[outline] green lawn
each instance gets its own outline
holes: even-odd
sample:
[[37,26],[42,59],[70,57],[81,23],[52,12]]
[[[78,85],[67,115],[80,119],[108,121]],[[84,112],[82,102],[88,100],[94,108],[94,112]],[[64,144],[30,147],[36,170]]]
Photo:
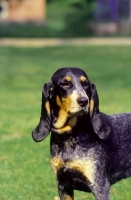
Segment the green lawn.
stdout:
[[[49,162],[49,137],[41,143],[35,143],[31,137],[31,132],[35,127],[39,121],[40,113],[41,93],[42,85],[50,80],[50,78],[57,69],[63,67],[80,67],[86,71],[91,81],[95,83],[99,94],[101,111],[109,114],[113,113],[126,112],[130,112],[130,47],[108,46],[67,46],[63,47],[31,48],[22,48],[0,47],[0,120],[0,178],[1,182],[0,187],[0,199],[5,200],[54,200],[54,197],[58,195],[54,176],[51,170]],[[124,180],[113,186],[111,190],[111,200],[129,200],[131,195],[131,179]],[[93,200],[93,195],[81,192],[76,192],[76,196],[75,200],[82,200],[86,199]]]

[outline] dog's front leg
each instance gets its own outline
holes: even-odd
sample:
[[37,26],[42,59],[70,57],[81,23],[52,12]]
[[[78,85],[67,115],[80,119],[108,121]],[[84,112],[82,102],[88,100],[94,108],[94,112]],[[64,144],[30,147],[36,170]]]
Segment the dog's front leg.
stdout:
[[102,182],[104,182],[99,180],[98,183],[96,183],[93,187],[92,192],[94,195],[96,200],[110,200],[110,186],[109,182],[105,180],[104,183],[105,181],[104,185]]
[[74,193],[72,189],[66,188],[62,185],[59,185],[58,183],[58,190],[60,198],[60,200],[74,200]]

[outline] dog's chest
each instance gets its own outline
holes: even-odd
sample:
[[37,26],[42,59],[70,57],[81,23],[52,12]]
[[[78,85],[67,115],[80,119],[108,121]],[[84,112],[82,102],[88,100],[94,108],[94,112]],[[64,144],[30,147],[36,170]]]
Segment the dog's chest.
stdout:
[[78,182],[82,181],[79,179],[82,179],[86,181],[88,181],[92,184],[94,184],[94,180],[96,168],[96,161],[94,158],[94,153],[95,149],[96,148],[92,147],[88,149],[84,146],[84,142],[83,141],[83,146],[81,146],[81,143],[78,144],[75,139],[70,139],[65,142],[64,143],[63,147],[59,154],[57,154],[53,157],[50,159],[51,165],[55,175],[59,180],[59,177],[64,177],[65,180],[67,177],[68,181],[73,176],[72,180]]

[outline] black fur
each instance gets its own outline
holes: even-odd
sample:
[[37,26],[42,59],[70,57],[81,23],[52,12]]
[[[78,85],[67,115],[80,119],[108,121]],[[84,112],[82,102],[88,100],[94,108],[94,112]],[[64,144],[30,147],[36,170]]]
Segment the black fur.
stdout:
[[34,140],[37,142],[44,140],[51,130],[51,154],[50,158],[52,167],[57,180],[58,189],[60,197],[60,200],[74,200],[73,190],[80,190],[93,193],[96,200],[109,200],[109,194],[110,186],[120,180],[131,176],[131,113],[126,113],[111,115],[107,115],[99,111],[99,101],[97,91],[95,85],[91,83],[84,71],[77,68],[63,68],[56,71],[50,82],[44,85],[42,96],[42,104],[40,122],[32,134]]

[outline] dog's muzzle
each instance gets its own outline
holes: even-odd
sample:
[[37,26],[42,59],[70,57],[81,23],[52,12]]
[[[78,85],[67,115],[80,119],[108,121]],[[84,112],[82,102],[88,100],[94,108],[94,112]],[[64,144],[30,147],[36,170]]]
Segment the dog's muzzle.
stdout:
[[77,100],[78,103],[82,108],[87,106],[88,102],[88,99],[85,97],[79,97]]

